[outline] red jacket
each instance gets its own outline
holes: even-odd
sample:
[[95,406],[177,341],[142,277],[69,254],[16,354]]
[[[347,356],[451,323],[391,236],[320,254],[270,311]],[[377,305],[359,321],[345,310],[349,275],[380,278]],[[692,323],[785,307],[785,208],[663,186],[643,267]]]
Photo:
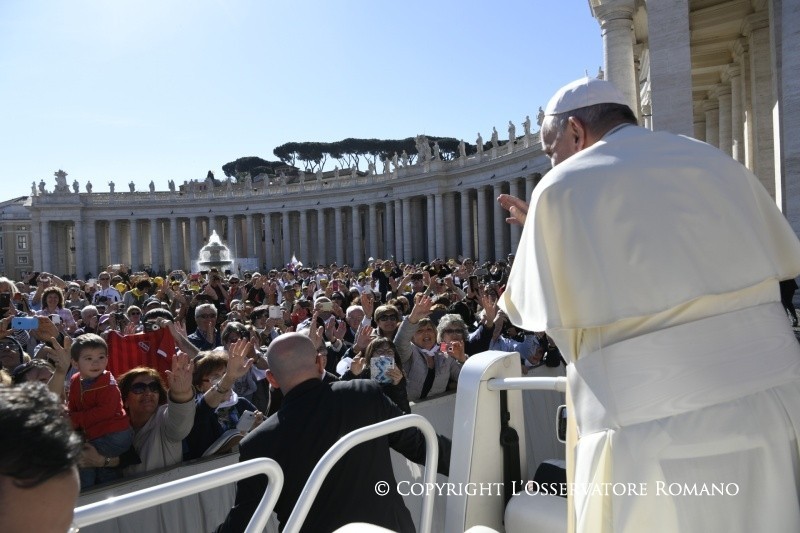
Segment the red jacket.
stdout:
[[82,430],[88,441],[98,438],[109,433],[123,431],[129,428],[130,424],[123,406],[120,391],[112,374],[106,370],[92,384],[88,389],[84,390],[79,373],[75,373],[71,379],[68,401],[69,414],[74,428]]

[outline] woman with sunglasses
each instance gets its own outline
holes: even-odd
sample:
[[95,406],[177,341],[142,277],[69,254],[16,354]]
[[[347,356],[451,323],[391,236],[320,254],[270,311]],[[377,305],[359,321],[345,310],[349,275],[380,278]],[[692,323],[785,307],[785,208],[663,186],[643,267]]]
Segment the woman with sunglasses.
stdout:
[[193,427],[186,440],[186,450],[185,459],[190,460],[202,457],[208,448],[227,432],[236,429],[245,410],[256,414],[255,424],[242,433],[250,430],[263,420],[263,416],[250,401],[238,395],[233,389],[234,383],[249,372],[253,360],[247,356],[249,341],[245,339],[240,339],[230,345],[229,351],[208,351],[200,353],[193,376],[193,383],[197,392],[196,397],[197,408]]
[[[346,381],[354,379],[374,379],[380,383],[384,393],[390,399],[406,414],[411,414],[406,387],[406,380],[402,370],[402,364],[396,347],[391,340],[379,337],[371,341],[367,347],[363,357],[355,357],[351,363],[349,369],[342,375],[341,380]],[[372,360],[378,358],[391,361],[389,365],[377,364],[372,365]],[[376,375],[373,375],[373,369],[377,370]]]
[[128,307],[125,312],[128,322],[128,327],[136,333],[139,333],[143,331],[143,325],[141,320],[142,316],[142,310],[137,306],[133,305]]
[[[127,467],[125,471],[126,475],[140,473],[181,463],[183,454],[182,442],[192,429],[196,407],[192,382],[193,365],[188,355],[179,351],[172,359],[171,369],[168,373],[169,388],[166,387],[158,371],[147,367],[137,367],[120,376],[118,381],[124,406],[129,417],[134,433],[133,446],[142,463]],[[104,466],[119,466],[119,458],[103,458]]]

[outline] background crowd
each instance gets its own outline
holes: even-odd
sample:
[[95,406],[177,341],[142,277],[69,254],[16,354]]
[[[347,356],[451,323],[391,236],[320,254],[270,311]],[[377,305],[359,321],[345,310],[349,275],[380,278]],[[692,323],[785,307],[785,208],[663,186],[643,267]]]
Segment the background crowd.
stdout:
[[410,413],[410,403],[454,389],[463,363],[469,356],[490,349],[519,352],[522,373],[541,365],[557,366],[564,363],[557,349],[544,334],[517,330],[497,307],[514,257],[505,262],[476,264],[472,259],[435,259],[429,263],[399,264],[390,260],[372,260],[363,272],[334,264],[312,268],[299,265],[266,272],[174,271],[162,276],[130,271],[123,265],[111,265],[94,279],[66,281],[48,272],[34,273],[20,282],[0,277],[0,380],[5,387],[32,381],[44,383],[63,400],[73,427],[84,439],[80,471],[82,488],[233,449],[244,434],[280,408],[283,394],[266,380],[266,349],[275,338],[289,331],[305,332],[317,348],[320,377],[323,381],[370,379],[379,381],[386,395],[402,410]]

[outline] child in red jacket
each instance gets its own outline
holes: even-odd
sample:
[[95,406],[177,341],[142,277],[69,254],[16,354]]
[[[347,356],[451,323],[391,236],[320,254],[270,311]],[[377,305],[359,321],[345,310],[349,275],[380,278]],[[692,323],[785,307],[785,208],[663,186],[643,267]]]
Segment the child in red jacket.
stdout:
[[[129,449],[133,439],[133,431],[123,406],[119,388],[112,374],[106,370],[108,359],[106,342],[98,335],[89,333],[78,336],[73,342],[70,355],[78,371],[71,379],[68,401],[68,408],[73,427],[83,433],[86,440],[94,446],[99,453],[107,457],[107,465],[111,457],[117,457]],[[80,478],[82,490],[95,484],[117,479],[122,475],[116,468],[80,468]]]

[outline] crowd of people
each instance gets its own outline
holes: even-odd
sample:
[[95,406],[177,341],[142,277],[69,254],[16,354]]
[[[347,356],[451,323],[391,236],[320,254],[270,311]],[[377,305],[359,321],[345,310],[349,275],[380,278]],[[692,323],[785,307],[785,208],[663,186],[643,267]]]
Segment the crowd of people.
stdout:
[[123,265],[111,265],[94,279],[68,281],[48,272],[33,273],[21,282],[0,277],[0,379],[6,387],[40,381],[62,399],[74,429],[84,440],[79,469],[82,491],[97,484],[232,450],[245,434],[280,409],[285,392],[268,381],[267,348],[280,336],[297,331],[313,341],[322,382],[375,380],[387,397],[404,413],[409,413],[411,403],[455,389],[461,366],[470,355],[491,349],[520,352],[522,372],[542,364],[562,364],[556,350],[544,335],[521,331],[510,324],[497,305],[513,261],[512,255],[507,262],[477,264],[470,258],[401,265],[391,260],[374,260],[362,272],[334,264],[310,269],[299,265],[266,272],[173,272],[160,276],[131,271]]

